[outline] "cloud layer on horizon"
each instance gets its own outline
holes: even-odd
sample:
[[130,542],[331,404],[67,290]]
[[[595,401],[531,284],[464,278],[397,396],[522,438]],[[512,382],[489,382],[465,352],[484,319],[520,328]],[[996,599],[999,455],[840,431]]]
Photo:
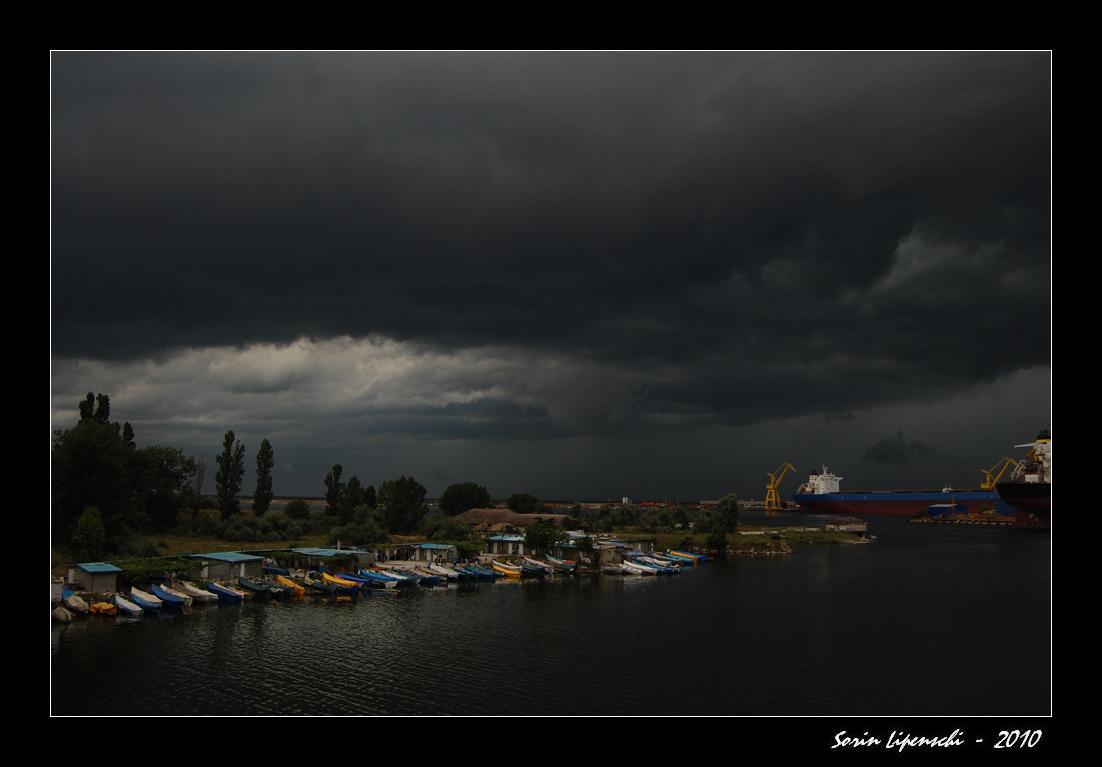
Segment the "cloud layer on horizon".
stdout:
[[[52,346],[56,423],[87,390],[107,391],[169,442],[245,422],[299,444],[383,434],[427,443],[435,440],[530,441],[735,428],[778,419],[831,418],[839,427],[871,408],[946,400],[1050,365],[1050,56],[1042,54],[60,54],[52,56],[53,179]],[[864,424],[862,447],[901,427],[901,423]]]

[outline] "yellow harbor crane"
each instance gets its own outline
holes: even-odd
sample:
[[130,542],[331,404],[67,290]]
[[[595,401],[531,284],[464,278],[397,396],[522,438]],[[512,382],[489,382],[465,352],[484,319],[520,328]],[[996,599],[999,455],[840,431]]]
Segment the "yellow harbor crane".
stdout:
[[1017,466],[1020,465],[1018,461],[1011,457],[1006,457],[989,469],[981,469],[981,472],[986,476],[980,486],[980,490],[993,490],[1004,474],[1011,465]]
[[786,462],[774,473],[767,473],[769,477],[769,482],[766,487],[765,508],[767,512],[777,512],[783,508],[778,491],[781,482],[788,471],[796,472],[796,468],[791,464]]

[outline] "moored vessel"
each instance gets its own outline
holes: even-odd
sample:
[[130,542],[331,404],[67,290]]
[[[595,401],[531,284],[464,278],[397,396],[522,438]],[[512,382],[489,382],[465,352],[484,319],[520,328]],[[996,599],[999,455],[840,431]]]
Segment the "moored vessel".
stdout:
[[1047,428],[1042,430],[1034,442],[1016,446],[1030,448],[1025,460],[1019,463],[1009,481],[996,483],[996,489],[1001,499],[1015,508],[1015,523],[1020,528],[1049,528],[1051,512],[1051,478],[1052,474],[1051,453],[1051,432]]
[[812,474],[793,496],[793,500],[801,507],[819,513],[847,515],[913,515],[927,510],[933,504],[951,504],[963,507],[968,513],[991,509],[1006,515],[1013,515],[1013,510],[994,489],[988,490],[973,489],[959,490],[947,486],[937,490],[841,491],[840,484],[843,478],[832,473],[824,466],[820,474]]

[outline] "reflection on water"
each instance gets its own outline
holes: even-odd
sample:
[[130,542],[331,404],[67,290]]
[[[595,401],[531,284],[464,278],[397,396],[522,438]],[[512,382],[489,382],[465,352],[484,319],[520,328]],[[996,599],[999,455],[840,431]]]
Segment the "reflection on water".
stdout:
[[658,713],[809,714],[1037,714],[1049,712],[1049,538],[1010,530],[934,528],[885,517],[872,522],[879,541],[868,546],[803,546],[786,558],[747,559],[701,567],[678,576],[483,583],[435,589],[376,592],[350,604],[315,601],[197,607],[189,614],[150,619],[92,618],[51,629],[53,713],[498,714],[523,713],[630,714]]

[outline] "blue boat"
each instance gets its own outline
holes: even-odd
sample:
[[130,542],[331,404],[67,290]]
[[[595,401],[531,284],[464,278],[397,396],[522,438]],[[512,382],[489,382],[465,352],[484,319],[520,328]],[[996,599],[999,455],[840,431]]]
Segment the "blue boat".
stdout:
[[661,574],[671,575],[679,572],[673,568],[662,565],[655,560],[645,557],[637,557],[630,560],[630,561],[638,565],[651,568]]
[[209,582],[206,586],[207,590],[218,596],[219,602],[236,603],[241,603],[245,600],[245,595],[235,589],[213,582]]
[[545,578],[548,573],[542,568],[531,565],[525,562],[521,562],[522,578],[537,578],[541,580]]
[[471,564],[464,567],[463,570],[472,574],[481,580],[487,580],[494,581],[503,576],[502,574],[492,570]]
[[[334,574],[334,577],[347,581],[359,584],[363,587],[371,588],[375,589],[384,587],[383,583],[363,575],[350,574],[342,572]],[[337,588],[339,591],[342,587],[337,584]],[[343,593],[350,593],[348,592],[340,592]]]
[[418,569],[413,572],[413,575],[419,578],[419,581],[422,586],[431,587],[439,586],[443,580],[446,585],[446,579],[442,576]]
[[373,588],[394,588],[401,582],[399,578],[394,578],[386,574],[379,572],[366,569],[363,569],[358,572],[358,577],[366,580],[369,586]]
[[147,612],[160,612],[162,605],[161,601],[156,597],[133,587],[131,589],[130,600]]
[[365,576],[370,573],[384,577],[396,582],[397,587],[411,587],[417,585],[421,581],[418,576],[394,570],[386,572],[365,570],[361,570],[360,573]]
[[290,569],[271,565],[264,565],[262,569],[263,572],[274,575],[281,575],[285,577],[290,577]]
[[163,602],[165,606],[177,607],[181,608],[186,605],[186,600],[180,597],[172,595],[167,592],[157,584],[152,584],[151,589],[152,593]]

